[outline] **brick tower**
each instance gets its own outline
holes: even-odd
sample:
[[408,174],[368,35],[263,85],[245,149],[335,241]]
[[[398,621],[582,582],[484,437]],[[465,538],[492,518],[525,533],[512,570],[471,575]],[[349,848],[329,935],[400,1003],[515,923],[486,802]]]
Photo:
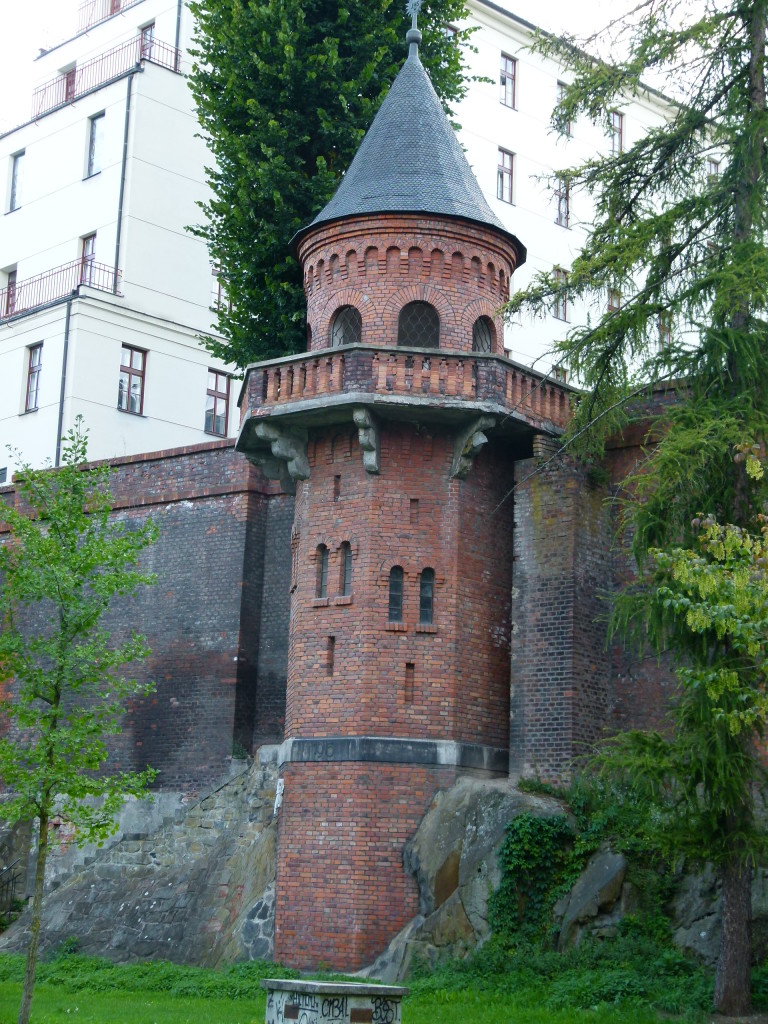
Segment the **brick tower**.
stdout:
[[510,278],[526,251],[490,211],[418,57],[419,31],[408,33],[409,55],[334,198],[292,242],[302,265],[307,299],[308,352],[251,366],[245,379],[239,449],[295,493],[285,740],[280,751],[284,795],[279,817],[275,958],[296,966],[354,970],[371,961],[418,911],[416,884],[403,870],[402,851],[436,793],[465,772],[505,775],[509,764],[510,614],[513,547],[511,490],[515,460],[530,457],[534,433],[557,434],[568,416],[568,392],[504,358],[499,307],[508,295]]

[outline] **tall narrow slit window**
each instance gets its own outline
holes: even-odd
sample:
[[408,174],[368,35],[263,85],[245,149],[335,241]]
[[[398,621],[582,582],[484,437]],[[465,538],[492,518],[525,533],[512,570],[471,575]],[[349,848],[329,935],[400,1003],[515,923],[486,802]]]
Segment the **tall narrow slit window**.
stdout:
[[89,118],[89,136],[87,170],[87,178],[99,174],[102,168],[105,114],[102,112]]
[[339,592],[341,596],[347,597],[351,596],[352,590],[352,551],[350,543],[345,541],[341,544],[340,553],[340,569]]
[[122,348],[117,408],[123,411],[138,415],[143,415],[144,386],[145,382],[146,359],[147,352],[124,344]]
[[414,301],[405,305],[400,312],[398,323],[398,345],[425,348],[439,348],[440,323],[439,315],[435,307],[424,301]]
[[38,405],[43,343],[39,343],[28,348],[28,363],[26,393],[25,404],[25,412],[37,411]]
[[228,429],[228,414],[230,379],[228,375],[210,368],[208,374],[206,397],[205,420],[204,428],[206,433],[226,437]]
[[9,212],[17,210],[22,204],[22,182],[25,151],[14,154],[11,158],[11,184],[9,202]]
[[419,622],[424,625],[433,623],[434,609],[434,599],[435,573],[432,568],[424,568],[420,574],[419,603]]
[[511,108],[516,108],[516,90],[517,68],[517,60],[503,53],[501,55],[500,78],[500,102],[504,105]]
[[316,550],[316,585],[315,594],[316,598],[323,599],[327,597],[328,568],[329,560],[329,548],[324,544],[319,544]]
[[622,302],[622,294],[620,289],[616,286],[609,288],[608,293],[607,310],[610,314],[616,312],[621,308]]
[[514,154],[499,147],[498,154],[497,183],[497,198],[507,203],[513,203],[513,182]]
[[403,568],[398,565],[391,567],[389,578],[389,589],[388,618],[390,622],[402,622],[403,616]]

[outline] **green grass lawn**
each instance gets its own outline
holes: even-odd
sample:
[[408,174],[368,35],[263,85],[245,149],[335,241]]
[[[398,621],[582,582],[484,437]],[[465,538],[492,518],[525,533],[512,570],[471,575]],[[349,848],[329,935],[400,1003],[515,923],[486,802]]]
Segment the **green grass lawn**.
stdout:
[[[712,974],[671,947],[661,947],[634,935],[613,942],[588,944],[568,954],[546,953],[534,947],[504,948],[489,945],[473,962],[451,963],[434,970],[424,970],[408,983],[411,991],[403,1005],[403,1024],[655,1024],[672,1019],[694,1023],[707,1019],[712,997]],[[33,1024],[58,1024],[73,1021],[123,1024],[262,1024],[265,1014],[265,995],[259,983],[263,977],[297,976],[295,972],[264,962],[241,963],[218,971],[181,966],[159,961],[122,965],[69,953],[40,963],[32,1013]],[[21,956],[0,955],[0,1024],[16,1024],[24,962]],[[768,972],[755,972],[754,981],[756,1009],[768,1002]]]

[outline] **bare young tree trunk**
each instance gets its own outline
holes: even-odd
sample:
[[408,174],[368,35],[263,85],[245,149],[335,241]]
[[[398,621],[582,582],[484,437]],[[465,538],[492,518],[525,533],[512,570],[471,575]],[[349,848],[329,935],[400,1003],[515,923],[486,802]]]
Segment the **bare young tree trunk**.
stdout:
[[751,868],[743,862],[737,851],[731,861],[722,871],[722,931],[720,949],[716,967],[714,1001],[716,1010],[722,1014],[740,1016],[748,1014],[751,1009],[750,974],[751,962]]
[[27,952],[26,964],[21,1003],[18,1018],[18,1024],[29,1024],[38,955],[39,934],[41,929],[41,921],[43,890],[48,847],[48,812],[46,811],[39,815],[38,838],[38,847],[32,906],[32,918],[30,928],[30,940]]

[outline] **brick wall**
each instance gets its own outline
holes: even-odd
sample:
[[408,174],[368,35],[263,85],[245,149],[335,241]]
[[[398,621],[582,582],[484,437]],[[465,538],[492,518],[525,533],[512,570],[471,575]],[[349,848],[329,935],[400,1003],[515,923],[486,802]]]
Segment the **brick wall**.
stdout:
[[[111,484],[115,517],[129,524],[152,518],[160,529],[158,541],[144,552],[141,563],[159,578],[155,586],[143,588],[132,598],[116,599],[104,622],[118,640],[132,628],[147,635],[152,655],[134,668],[136,678],[154,680],[156,692],[128,707],[121,734],[111,744],[111,768],[141,768],[147,763],[160,770],[155,786],[196,791],[218,778],[229,767],[235,740],[249,749],[261,715],[273,735],[278,734],[285,683],[285,645],[275,644],[264,680],[257,671],[262,620],[267,636],[278,633],[271,609],[273,593],[285,576],[289,551],[266,545],[271,503],[283,504],[283,521],[290,513],[284,496],[226,442],[214,443],[114,460]],[[3,500],[17,500],[13,487],[4,489]],[[272,562],[264,572],[264,552],[269,550]]]
[[479,316],[487,316],[493,325],[493,351],[503,356],[503,322],[496,312],[509,296],[509,280],[516,264],[517,254],[509,239],[491,228],[449,219],[406,214],[351,218],[319,227],[300,242],[299,255],[303,265],[308,321],[311,332],[311,350],[329,347],[333,314],[342,305],[354,305],[362,315],[362,343],[395,346],[399,312],[406,303],[417,300],[431,303],[440,315],[440,348],[472,351],[472,325]]
[[[318,430],[310,446],[311,479],[297,488],[295,530],[295,588],[292,605],[285,734],[292,736],[367,734],[456,740],[505,746],[508,691],[509,581],[511,550],[507,510],[492,521],[491,512],[511,484],[511,466],[483,451],[465,481],[450,478],[454,436],[447,429],[416,430],[410,425],[388,423],[381,426],[381,471],[377,476],[365,472],[356,432],[351,426]],[[433,624],[419,623],[420,573],[427,567],[436,572]],[[403,621],[389,623],[389,577],[392,566],[403,567]],[[352,550],[352,597],[340,597],[341,544],[348,541]],[[317,548],[324,544],[329,550],[327,598],[317,598]]]
[[417,882],[405,873],[402,860],[404,844],[413,834],[437,791],[455,782],[455,769],[349,762],[332,764],[292,764],[284,767],[284,800],[279,812],[275,959],[299,968],[317,968],[318,964],[345,971],[358,969],[371,962],[418,912]]
[[605,649],[605,621],[609,606],[603,599],[611,589],[611,532],[604,489],[592,485],[584,472],[564,458],[543,469],[532,458],[516,465],[515,516],[515,562],[513,576],[513,619],[510,746],[510,769],[553,779],[567,774],[572,758],[601,735],[608,718],[610,694],[610,659]]

